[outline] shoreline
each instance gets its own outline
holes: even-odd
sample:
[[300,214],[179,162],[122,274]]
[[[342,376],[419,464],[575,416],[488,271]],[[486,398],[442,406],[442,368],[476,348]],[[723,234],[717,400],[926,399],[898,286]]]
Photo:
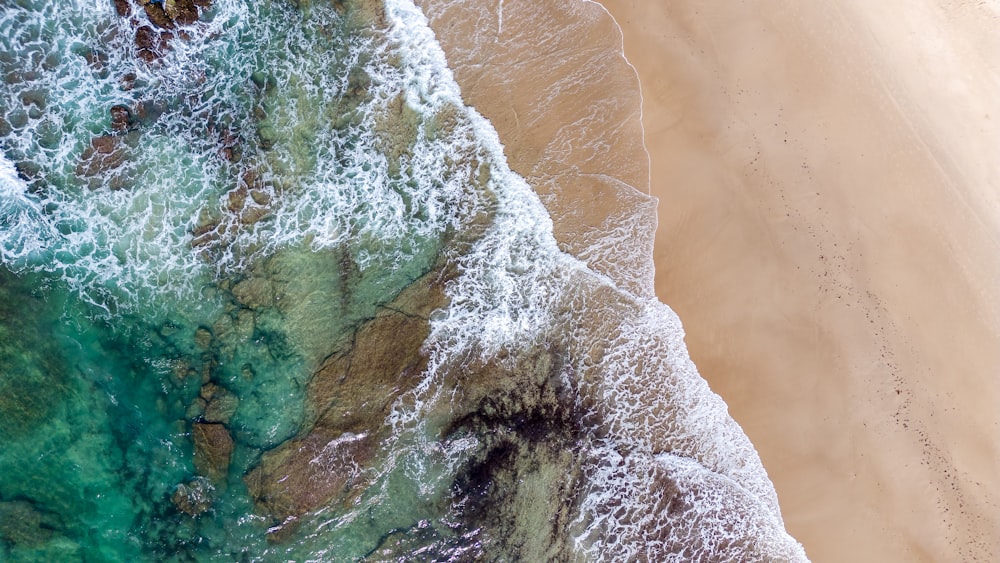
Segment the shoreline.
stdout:
[[[661,7],[624,0],[602,2],[618,22],[643,86],[646,143],[653,158],[651,194],[660,198],[656,258],[656,293],[682,317],[694,363],[749,435],[777,489],[786,525],[814,560],[923,560],[995,558],[1000,549],[990,533],[998,528],[998,423],[995,411],[1000,389],[992,375],[1000,365],[995,281],[1000,279],[996,230],[1000,214],[987,186],[996,188],[996,169],[985,159],[999,130],[990,123],[970,132],[971,106],[982,110],[996,84],[966,76],[995,76],[996,61],[964,57],[977,43],[990,41],[986,24],[963,36],[978,19],[970,6],[954,29],[938,22],[943,12],[931,2],[885,10],[910,16],[893,20],[862,4],[840,8],[790,6],[773,0],[752,8],[684,3]],[[927,35],[955,49],[919,67],[908,57],[932,55],[934,44],[912,40]],[[940,85],[922,99],[927,73]],[[944,103],[948,117],[931,113]]]

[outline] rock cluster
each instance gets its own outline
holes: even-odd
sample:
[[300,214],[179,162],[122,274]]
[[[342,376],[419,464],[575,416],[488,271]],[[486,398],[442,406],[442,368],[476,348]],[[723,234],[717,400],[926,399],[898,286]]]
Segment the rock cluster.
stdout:
[[430,330],[428,315],[445,303],[441,270],[435,270],[412,284],[393,301],[379,310],[375,317],[359,326],[354,334],[352,346],[330,355],[309,383],[310,422],[306,426],[308,430],[263,455],[259,464],[247,474],[245,481],[260,511],[274,519],[268,537],[277,542],[293,531],[299,518],[323,506],[351,500],[363,490],[380,453],[379,446],[391,431],[385,419],[397,398],[418,383],[428,361],[421,348]]

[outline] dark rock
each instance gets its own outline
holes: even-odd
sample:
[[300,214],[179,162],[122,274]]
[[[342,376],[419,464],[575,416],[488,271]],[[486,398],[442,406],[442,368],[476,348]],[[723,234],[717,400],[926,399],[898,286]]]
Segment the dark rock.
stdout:
[[150,3],[143,4],[143,8],[150,22],[159,27],[165,29],[171,29],[175,27],[173,21],[166,12],[163,6],[163,3]]
[[202,477],[198,477],[189,482],[178,485],[173,494],[171,499],[175,506],[182,512],[194,517],[206,512],[211,506],[214,500],[215,494],[215,489],[209,480]]
[[140,123],[147,126],[157,121],[162,114],[167,110],[168,106],[165,101],[143,100],[136,103],[133,110],[133,117]]
[[[463,366],[460,374],[446,376],[445,387],[462,386],[451,397],[450,403],[458,414],[471,407],[472,411],[458,419],[446,433],[448,437],[475,435],[480,448],[461,471],[453,487],[453,506],[460,507],[458,518],[470,529],[482,531],[476,543],[485,547],[484,560],[567,560],[573,549],[568,539],[580,486],[582,469],[579,447],[583,440],[583,433],[574,393],[561,376],[563,365],[562,353],[556,348],[536,347],[503,361],[491,361],[484,364],[473,361]],[[538,512],[548,514],[544,521],[534,517]],[[519,509],[526,506],[537,507],[537,512]]]
[[50,120],[46,119],[40,123],[36,130],[39,145],[44,148],[55,149],[61,142],[63,135],[61,128],[57,124]]
[[199,20],[199,12],[193,0],[165,0],[163,3],[165,13],[176,23],[182,25],[189,25]]
[[133,129],[121,136],[123,144],[127,147],[134,149],[138,149],[140,144],[141,138],[139,131]]
[[22,109],[17,109],[10,112],[7,116],[7,118],[11,126],[15,129],[20,129],[26,126],[28,122],[28,113]]
[[127,106],[121,105],[115,105],[110,108],[112,130],[119,131],[119,132],[127,130],[132,123],[132,117],[131,112]]
[[126,17],[130,15],[132,11],[131,6],[128,0],[114,0],[114,5],[118,16],[122,17]]
[[132,90],[135,86],[137,78],[135,73],[126,73],[121,80],[121,87],[123,91],[128,91]]
[[194,465],[199,474],[209,479],[215,483],[224,482],[227,474],[234,446],[233,439],[224,425],[216,423],[199,423],[193,423],[192,432],[195,447],[194,454]]
[[46,55],[42,62],[42,70],[49,72],[55,70],[61,62],[62,58],[60,52],[51,52]]
[[23,92],[20,96],[23,105],[28,106],[34,106],[41,110],[46,109],[46,95],[45,91],[38,89],[34,90],[30,90]]
[[260,71],[255,71],[250,76],[251,80],[258,88],[263,90],[267,84],[267,75]]
[[40,165],[30,161],[19,161],[15,164],[15,168],[20,178],[28,181],[33,180],[39,177],[41,170]]
[[52,539],[56,531],[62,527],[58,517],[37,509],[33,503],[26,501],[18,500],[14,501],[0,502],[0,538],[3,542],[25,548],[37,547]]
[[92,139],[90,146],[85,149],[81,156],[81,160],[76,169],[77,175],[83,177],[102,178],[105,173],[117,169],[126,161],[126,151],[121,145],[120,138],[109,135],[103,135]]
[[143,49],[154,50],[159,47],[159,36],[150,26],[140,26],[135,33],[135,43],[138,48]]
[[235,413],[239,406],[239,400],[233,393],[225,392],[215,396],[208,404],[204,411],[203,419],[208,422],[215,422],[227,424]]

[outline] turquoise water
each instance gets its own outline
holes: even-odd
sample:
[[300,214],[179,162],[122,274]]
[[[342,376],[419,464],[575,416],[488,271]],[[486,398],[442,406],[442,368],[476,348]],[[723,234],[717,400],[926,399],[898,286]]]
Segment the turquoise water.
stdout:
[[689,363],[677,317],[659,302],[637,298],[557,248],[548,216],[530,187],[508,169],[496,133],[462,98],[422,13],[408,0],[309,2],[217,0],[179,14],[180,1],[155,5],[17,0],[0,9],[0,561],[577,560],[729,558],[799,560],[800,548],[783,530],[774,492],[751,445]]
[[[360,10],[312,9],[306,14],[285,3],[218,3],[151,65],[137,58],[132,38],[141,24],[116,17],[111,7],[22,1],[3,9],[3,151],[16,168],[4,187],[2,292],[4,449],[0,457],[0,525],[4,560],[231,560],[288,557],[287,550],[317,554],[338,543],[337,560],[349,560],[373,549],[382,535],[432,514],[406,495],[395,497],[410,510],[372,502],[385,521],[345,524],[319,546],[304,539],[276,547],[265,542],[269,521],[256,510],[243,478],[265,451],[306,430],[307,383],[326,356],[351,337],[351,330],[434,265],[444,233],[457,215],[444,209],[449,170],[432,177],[417,168],[441,151],[426,138],[441,134],[441,125],[405,105],[400,65]],[[232,439],[231,461],[221,472],[199,468],[192,443],[196,422],[220,422]],[[201,488],[210,498],[210,510],[191,516],[175,501],[175,492]],[[94,139],[113,144],[113,158],[95,163]],[[116,131],[109,107],[127,106],[129,125]],[[226,397],[215,405],[198,399],[211,384]]]

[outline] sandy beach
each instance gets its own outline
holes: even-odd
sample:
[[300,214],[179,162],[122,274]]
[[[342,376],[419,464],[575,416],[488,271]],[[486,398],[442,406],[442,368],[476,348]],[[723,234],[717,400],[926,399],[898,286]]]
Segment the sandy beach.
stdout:
[[[777,489],[787,527],[814,561],[993,561],[1000,557],[1000,179],[1000,50],[998,10],[988,4],[934,0],[809,4],[772,0],[753,3],[605,1],[622,31],[597,3],[579,1],[541,7],[525,2],[483,2],[473,8],[436,0],[422,1],[466,96],[498,129],[514,168],[533,182],[552,214],[560,244],[638,295],[648,290],[652,271],[646,262],[614,263],[615,243],[628,252],[654,246],[656,294],[679,313],[687,331],[687,345],[700,371],[753,441]],[[635,73],[621,56],[621,45],[642,83],[642,120],[649,161],[642,150]],[[606,247],[591,250],[596,230],[625,225]],[[648,237],[652,201],[643,195],[647,187],[659,201],[655,247]]]
[[626,55],[636,65],[644,87],[646,139],[652,155],[652,193],[661,199],[656,244],[656,293],[683,318],[693,359],[755,443],[779,493],[787,526],[815,561],[996,561],[1000,534],[1000,356],[998,314],[998,140],[1000,50],[995,35],[997,12],[968,3],[843,2],[805,7],[788,2],[655,4],[608,0],[607,5],[624,29]]

